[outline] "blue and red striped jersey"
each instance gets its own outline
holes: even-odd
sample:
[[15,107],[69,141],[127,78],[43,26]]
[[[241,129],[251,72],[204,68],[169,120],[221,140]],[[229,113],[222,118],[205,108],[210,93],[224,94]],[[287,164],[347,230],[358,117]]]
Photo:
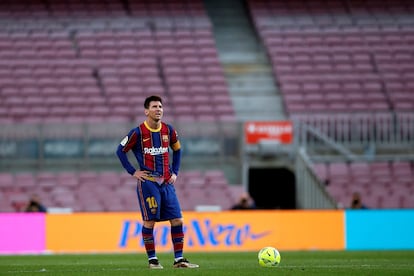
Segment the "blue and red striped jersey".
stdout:
[[[161,122],[161,126],[157,129],[151,129],[145,121],[137,127],[130,130],[128,134],[121,142],[117,150],[117,154],[123,166],[128,173],[133,175],[136,170],[132,165],[128,159],[127,154],[128,151],[132,150],[137,160],[140,170],[146,170],[151,172],[155,176],[162,176],[166,181],[171,177],[171,173],[175,173],[177,176],[180,167],[181,151],[181,147],[176,130],[171,125]],[[173,150],[172,163],[170,167],[169,148]]]

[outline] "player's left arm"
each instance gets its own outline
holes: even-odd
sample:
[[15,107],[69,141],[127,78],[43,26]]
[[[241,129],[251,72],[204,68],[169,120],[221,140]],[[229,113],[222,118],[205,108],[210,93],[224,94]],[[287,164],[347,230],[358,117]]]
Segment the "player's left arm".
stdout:
[[173,183],[177,177],[179,172],[181,161],[181,146],[180,142],[178,138],[178,135],[176,131],[170,127],[170,136],[171,134],[170,141],[170,146],[173,151],[173,155],[171,167],[173,175],[172,176],[171,182]]

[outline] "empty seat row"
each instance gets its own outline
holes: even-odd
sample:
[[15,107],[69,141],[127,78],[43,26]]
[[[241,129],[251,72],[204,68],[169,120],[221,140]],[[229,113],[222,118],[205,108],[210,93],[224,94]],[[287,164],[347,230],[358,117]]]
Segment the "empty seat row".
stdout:
[[205,10],[201,1],[170,1],[166,2],[162,1],[139,1],[135,0],[123,1],[83,1],[76,0],[60,1],[54,1],[50,2],[39,0],[31,1],[10,1],[2,2],[1,6],[1,16],[19,17],[28,16],[33,17],[56,16],[70,16],[74,17],[79,16],[125,16],[129,14],[143,16],[180,16],[184,15],[198,17],[205,15]]
[[314,164],[313,168],[316,174],[326,186],[328,193],[337,201],[338,205],[345,207],[350,207],[352,196],[356,191],[361,194],[363,203],[370,208],[414,208],[414,163],[407,161],[394,161],[392,162],[376,162],[368,163],[364,162],[344,163],[318,163]]
[[[106,23],[97,30],[93,28],[76,30],[76,23],[82,19],[74,19],[73,23],[68,23],[72,28],[48,32],[32,31],[30,28],[12,32],[6,31],[0,33],[0,42],[6,49],[0,53],[0,94],[4,100],[0,103],[0,112],[5,115],[1,122],[47,122],[60,120],[79,121],[83,116],[85,121],[110,118],[128,122],[140,112],[131,106],[141,106],[145,95],[156,94],[163,96],[166,102],[175,95],[180,95],[179,100],[169,105],[172,117],[179,120],[234,121],[235,116],[223,70],[219,61],[211,29],[203,27],[179,28],[172,26],[165,28],[132,28],[119,29],[105,28]],[[156,8],[170,10],[169,4],[163,2],[137,1],[132,3],[145,5],[152,9],[154,3]],[[174,1],[174,5],[203,8],[202,2],[183,1]],[[35,45],[58,45],[49,49],[27,48],[33,41]],[[62,19],[51,17],[48,21],[60,23]],[[207,96],[209,100],[197,101],[198,96]],[[175,20],[176,15],[166,16],[166,20]],[[71,56],[66,56],[61,51],[67,52]]]
[[[24,205],[32,194],[37,194],[47,207],[70,208],[75,211],[81,212],[90,211],[138,211],[139,209],[136,197],[136,180],[131,176],[122,172],[105,172],[83,171],[81,172],[50,172],[28,173],[0,173],[0,208],[0,212],[6,212],[23,211]],[[175,184],[176,190],[184,210],[195,210],[197,205],[217,205],[224,209],[228,209],[236,203],[243,190],[241,185],[230,185],[222,170],[213,170],[201,171],[195,170],[193,171],[183,171]]]
[[365,1],[355,0],[346,2],[338,0],[330,1],[326,3],[321,1],[292,1],[250,0],[248,3],[255,18],[256,27],[263,28],[300,26],[304,27],[317,25],[326,27],[337,26],[369,26],[381,24],[387,25],[394,24],[408,24],[414,22],[411,15],[414,11],[414,7],[411,1],[407,0],[401,1],[383,1],[369,0]]
[[[257,30],[268,52],[274,72],[274,76],[284,99],[285,109],[289,115],[330,112],[347,112],[364,111],[368,112],[389,111],[412,111],[414,107],[414,96],[392,86],[396,83],[403,87],[411,87],[414,82],[414,54],[412,46],[414,39],[414,31],[410,22],[399,22],[399,26],[389,22],[388,27],[381,23],[375,21],[375,14],[394,16],[399,11],[401,16],[414,14],[414,5],[409,1],[393,4],[379,4],[376,0],[343,2],[344,1],[331,1],[327,4],[319,1],[311,1],[312,5],[301,1],[283,1],[249,0],[248,4]],[[373,20],[368,28],[361,28],[357,22],[359,17]],[[325,23],[316,20],[315,8],[324,15]],[[348,17],[350,23],[344,25],[337,21]],[[375,5],[375,11],[370,15],[363,13]],[[307,27],[294,23],[300,21]],[[341,11],[350,9],[345,14]],[[322,88],[331,85],[327,90]]]

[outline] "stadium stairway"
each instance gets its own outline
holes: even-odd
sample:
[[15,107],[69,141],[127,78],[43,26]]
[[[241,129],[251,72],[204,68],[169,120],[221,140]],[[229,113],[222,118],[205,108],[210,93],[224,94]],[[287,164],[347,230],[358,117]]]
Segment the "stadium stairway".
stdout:
[[275,85],[271,67],[268,58],[260,40],[255,32],[251,22],[249,13],[243,1],[237,0],[222,1],[218,0],[205,0],[205,7],[213,24],[213,31],[220,60],[223,66],[237,118],[242,121],[251,120],[277,120],[285,118],[285,113],[283,109],[281,97]]

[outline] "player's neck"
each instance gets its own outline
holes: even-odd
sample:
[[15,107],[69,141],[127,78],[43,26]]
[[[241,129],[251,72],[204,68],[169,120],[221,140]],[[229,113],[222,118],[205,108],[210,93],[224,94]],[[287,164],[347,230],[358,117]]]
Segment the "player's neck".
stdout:
[[152,129],[158,129],[161,125],[161,120],[156,121],[148,119],[146,121],[147,126],[151,128]]

